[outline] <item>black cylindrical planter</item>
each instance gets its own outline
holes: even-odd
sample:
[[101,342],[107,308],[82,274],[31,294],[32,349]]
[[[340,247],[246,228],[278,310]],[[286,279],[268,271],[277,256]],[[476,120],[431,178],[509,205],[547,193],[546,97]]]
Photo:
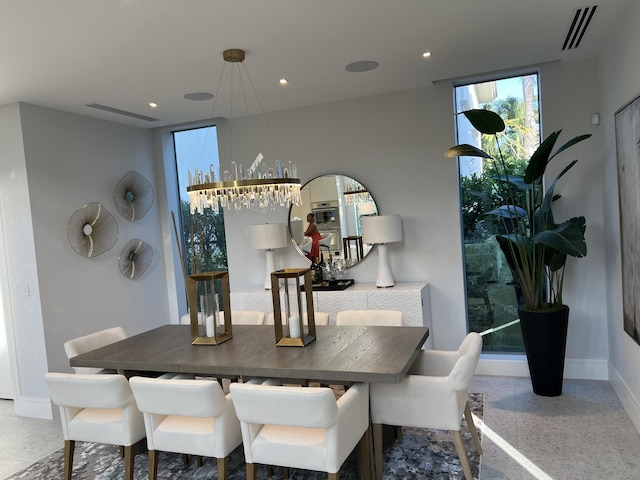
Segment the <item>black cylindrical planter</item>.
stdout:
[[519,308],[520,325],[534,393],[544,396],[558,396],[562,394],[563,375],[569,312],[569,307],[563,305],[558,310],[544,311],[527,311]]

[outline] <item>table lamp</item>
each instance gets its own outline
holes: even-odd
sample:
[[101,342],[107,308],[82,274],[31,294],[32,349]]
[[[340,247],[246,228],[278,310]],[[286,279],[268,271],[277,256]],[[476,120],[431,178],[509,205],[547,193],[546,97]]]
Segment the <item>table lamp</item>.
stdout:
[[392,215],[384,215],[361,217],[362,222],[363,242],[369,244],[377,244],[379,259],[376,286],[380,288],[394,287],[394,279],[388,263],[387,252],[387,244],[393,242],[402,241],[402,233],[401,216],[397,214]]
[[251,225],[250,235],[251,234],[252,248],[266,251],[266,269],[264,287],[267,290],[271,289],[271,272],[275,271],[274,249],[286,247],[288,239],[286,224],[282,223],[274,223],[272,224],[263,224]]

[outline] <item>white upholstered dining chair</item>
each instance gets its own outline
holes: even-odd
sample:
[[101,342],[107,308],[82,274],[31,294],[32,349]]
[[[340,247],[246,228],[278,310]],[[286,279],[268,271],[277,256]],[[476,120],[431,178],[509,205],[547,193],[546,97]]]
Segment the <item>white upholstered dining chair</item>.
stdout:
[[[315,325],[329,325],[329,314],[325,312],[314,312],[314,317]],[[274,315],[272,311],[267,317],[266,325],[274,325]],[[307,314],[305,311],[303,314],[303,322],[306,326],[307,322]],[[282,317],[286,322],[285,317],[283,313]]]
[[338,480],[340,467],[358,443],[363,457],[364,479],[371,479],[369,448],[369,386],[365,383],[356,383],[337,400],[332,389],[320,387],[316,388],[266,385],[234,384],[230,386],[231,394],[241,426],[247,471],[246,480],[255,480],[257,464],[272,465],[327,472],[329,480]]
[[[232,325],[263,325],[265,322],[265,312],[261,311],[243,310],[232,310]],[[190,324],[190,314],[184,314],[181,318],[180,323],[183,324]],[[224,312],[220,310],[220,320],[224,319]],[[199,323],[201,323],[201,319],[199,317]]]
[[403,326],[403,315],[401,311],[391,310],[345,310],[337,313],[336,320],[336,325],[356,325],[379,326]]
[[217,478],[221,480],[228,478],[228,455],[242,443],[241,427],[229,394],[225,395],[216,380],[168,379],[160,379],[141,377],[131,377],[130,383],[139,409],[143,412],[149,453],[149,480],[157,479],[158,457],[160,451],[217,458]]
[[49,372],[45,376],[53,403],[59,406],[65,446],[64,463],[64,480],[70,480],[72,475],[75,441],[84,441],[117,445],[124,448],[125,480],[133,480],[134,446],[145,437],[145,431],[143,417],[137,407],[127,379],[123,375],[78,374]]
[[420,351],[407,376],[399,383],[371,383],[370,388],[371,421],[373,425],[376,473],[377,480],[382,479],[383,465],[382,425],[450,430],[465,476],[466,480],[472,480],[472,475],[460,432],[463,413],[476,448],[481,453],[480,440],[471,415],[468,402],[468,389],[478,363],[482,345],[482,338],[476,333],[468,333],[457,351],[440,351],[426,350]]
[[[123,328],[118,326],[89,334],[69,340],[64,343],[64,349],[67,356],[70,359],[76,356],[116,342],[127,338],[127,334]],[[103,370],[99,368],[83,367],[72,367],[76,373],[116,373],[113,371],[107,370]]]

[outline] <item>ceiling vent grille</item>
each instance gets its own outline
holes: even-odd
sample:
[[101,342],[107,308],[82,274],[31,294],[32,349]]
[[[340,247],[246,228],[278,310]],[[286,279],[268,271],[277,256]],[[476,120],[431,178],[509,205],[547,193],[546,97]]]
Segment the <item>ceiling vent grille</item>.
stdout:
[[150,122],[158,121],[158,119],[126,111],[107,106],[95,103],[87,104],[86,106],[116,114],[125,116]]
[[597,8],[597,5],[593,5],[595,6],[579,8],[575,10],[571,25],[566,35],[562,48],[563,51],[578,48],[586,31],[592,20]]

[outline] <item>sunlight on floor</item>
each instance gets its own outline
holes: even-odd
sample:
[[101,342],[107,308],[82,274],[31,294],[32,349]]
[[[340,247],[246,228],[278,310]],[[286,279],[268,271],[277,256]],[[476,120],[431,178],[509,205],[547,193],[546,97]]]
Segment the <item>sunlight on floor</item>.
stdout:
[[553,480],[553,478],[548,475],[522,454],[515,448],[489,427],[480,419],[476,415],[472,415],[477,428],[491,441],[499,447],[538,480]]

